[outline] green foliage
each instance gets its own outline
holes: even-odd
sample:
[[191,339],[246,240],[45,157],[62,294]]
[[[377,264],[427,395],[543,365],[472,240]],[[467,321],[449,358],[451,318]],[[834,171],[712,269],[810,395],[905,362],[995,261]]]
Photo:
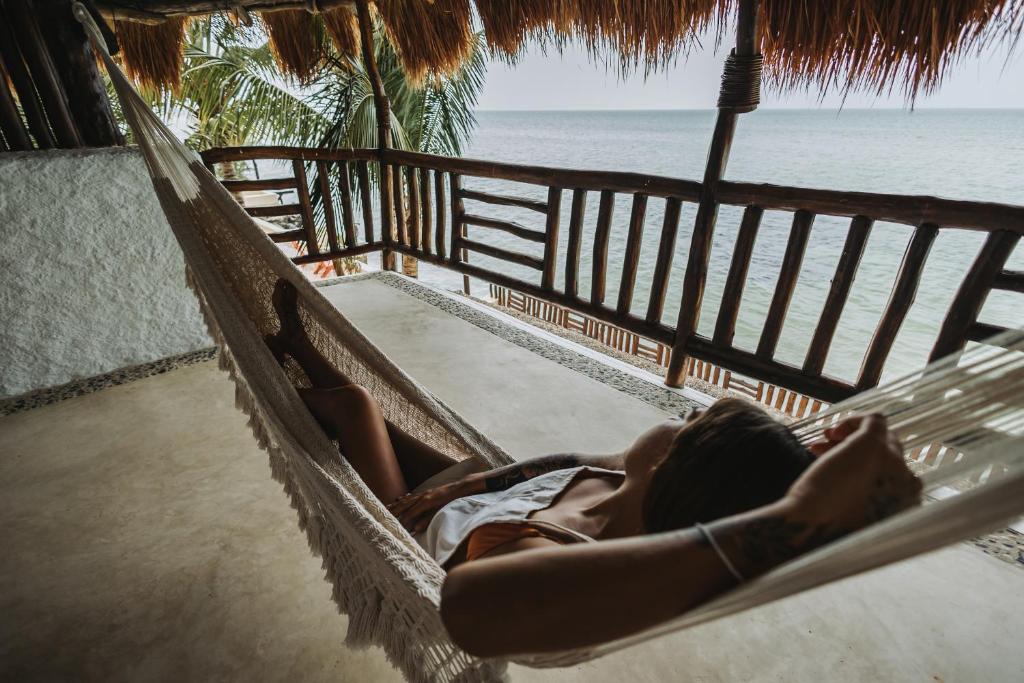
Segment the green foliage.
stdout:
[[[184,122],[188,127],[187,145],[195,149],[252,144],[272,144],[311,147],[351,148],[376,147],[377,123],[370,82],[360,60],[349,59],[330,51],[316,80],[304,88],[295,87],[277,68],[264,33],[259,27],[237,27],[219,17],[193,22],[188,33],[181,89],[176,92],[144,93],[163,119]],[[478,35],[476,51],[459,72],[449,77],[433,77],[418,85],[408,79],[393,48],[378,28],[374,35],[374,49],[385,90],[391,103],[393,145],[399,148],[448,155],[459,155],[475,124],[473,110],[486,73],[482,37]]]

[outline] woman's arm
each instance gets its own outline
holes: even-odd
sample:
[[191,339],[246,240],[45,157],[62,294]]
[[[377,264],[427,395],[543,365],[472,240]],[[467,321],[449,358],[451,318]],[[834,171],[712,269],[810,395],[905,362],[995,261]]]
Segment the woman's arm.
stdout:
[[424,529],[438,510],[455,499],[475,494],[505,490],[547,472],[581,466],[589,466],[617,470],[623,469],[623,453],[606,455],[558,454],[536,457],[491,470],[472,474],[454,482],[400,498],[388,507],[406,528],[415,533]]
[[[736,585],[736,581],[716,553],[694,529],[590,544],[527,550],[461,564],[450,571],[442,592],[441,616],[455,643],[477,656],[501,656],[527,652],[552,651],[596,644],[633,633],[673,618]],[[880,418],[857,419],[851,433],[809,468],[783,499],[771,505],[707,525],[719,545],[745,579],[753,578],[788,560],[916,502],[921,488],[904,464],[900,449]]]

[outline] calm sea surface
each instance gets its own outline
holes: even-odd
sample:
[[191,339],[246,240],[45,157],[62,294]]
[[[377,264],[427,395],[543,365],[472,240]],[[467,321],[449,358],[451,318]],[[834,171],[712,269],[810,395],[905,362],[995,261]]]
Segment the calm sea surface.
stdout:
[[[726,175],[727,179],[845,190],[922,194],[954,198],[1024,204],[1024,110],[924,110],[766,111],[741,117]],[[573,168],[633,171],[700,180],[714,121],[714,111],[654,111],[646,112],[482,112],[466,157]],[[882,312],[912,230],[908,227],[880,222],[874,228],[826,366],[827,373],[849,380],[856,377],[863,353]],[[915,303],[895,343],[885,374],[891,375],[922,365],[956,288],[980,246],[981,234],[945,229],[934,243]],[[844,242],[849,220],[817,217],[776,357],[799,365],[806,351]],[[784,212],[765,212],[742,302],[735,344],[753,350],[776,282],[792,216]],[[742,211],[726,207],[720,213],[713,246],[710,274],[699,331],[706,335],[712,332]],[[665,202],[649,200],[633,311],[643,314],[647,302]],[[684,204],[664,320],[674,325],[695,208]],[[606,301],[616,302],[630,207],[628,198],[619,194],[615,208]],[[991,323],[1024,325],[1024,296],[996,292],[989,298],[981,319]],[[542,216],[526,210],[467,202],[467,211],[543,229]],[[483,228],[469,227],[472,239],[540,256],[542,246]],[[546,189],[534,186],[468,178],[464,187],[545,199]],[[580,291],[588,295],[591,250],[598,197],[588,197]],[[470,261],[536,282],[537,272],[473,254]],[[461,287],[461,277],[441,269],[420,267],[423,279],[453,289]],[[565,249],[570,193],[563,197],[562,255]],[[1010,266],[1024,270],[1024,248],[1017,248]],[[474,295],[486,292],[484,283],[475,283]]]

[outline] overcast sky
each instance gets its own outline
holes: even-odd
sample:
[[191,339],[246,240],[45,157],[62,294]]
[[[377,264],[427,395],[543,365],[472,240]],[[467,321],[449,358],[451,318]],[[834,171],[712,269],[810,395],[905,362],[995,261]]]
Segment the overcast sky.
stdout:
[[[644,79],[639,74],[621,80],[616,71],[590,62],[583,50],[573,46],[561,54],[544,55],[535,49],[512,68],[496,60],[489,64],[485,87],[479,102],[479,110],[711,109],[716,100],[722,64],[727,51],[722,47],[716,55],[709,46],[705,49],[697,49],[686,59],[680,58],[674,67]],[[1017,50],[1007,63],[1006,47],[997,46],[983,55],[964,57],[951,71],[937,94],[919,97],[915,106],[922,108],[1024,108],[1024,50]],[[789,92],[782,94],[765,87],[762,94],[762,108],[838,108],[842,97],[832,94],[819,103],[818,93]],[[898,108],[906,105],[900,94],[884,97],[854,93],[842,105],[849,108],[871,107]]]

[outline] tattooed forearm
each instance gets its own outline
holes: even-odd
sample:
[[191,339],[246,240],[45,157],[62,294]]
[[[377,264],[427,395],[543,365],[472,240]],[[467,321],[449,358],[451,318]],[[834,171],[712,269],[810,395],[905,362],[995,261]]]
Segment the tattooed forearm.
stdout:
[[581,464],[579,456],[572,454],[561,454],[540,457],[494,470],[485,473],[484,480],[486,491],[490,492],[506,490],[518,484],[545,473],[557,470],[576,467]]
[[[752,578],[832,540],[842,534],[836,530],[781,516],[775,516],[744,521],[740,526],[726,522],[723,528],[714,528],[718,525],[711,525],[715,536],[724,547],[726,553],[747,579]],[[702,538],[700,542],[707,546],[706,540]]]

